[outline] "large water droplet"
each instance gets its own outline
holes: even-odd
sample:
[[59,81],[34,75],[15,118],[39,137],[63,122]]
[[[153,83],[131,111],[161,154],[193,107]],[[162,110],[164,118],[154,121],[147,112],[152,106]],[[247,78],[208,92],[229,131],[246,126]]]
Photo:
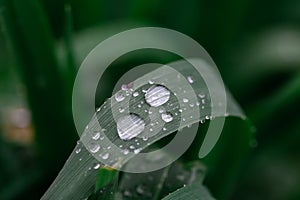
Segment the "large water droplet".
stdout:
[[168,101],[170,97],[170,92],[166,87],[162,86],[151,86],[147,91],[145,95],[145,99],[146,101],[150,106],[157,107],[162,105]]
[[169,113],[163,113],[161,116],[163,121],[167,122],[171,122],[173,120],[173,116]]
[[123,140],[129,140],[135,137],[141,133],[144,129],[145,128],[145,124],[144,120],[137,115],[135,114],[129,114],[131,115],[127,115],[120,118],[119,119],[117,123],[117,129],[119,137]]

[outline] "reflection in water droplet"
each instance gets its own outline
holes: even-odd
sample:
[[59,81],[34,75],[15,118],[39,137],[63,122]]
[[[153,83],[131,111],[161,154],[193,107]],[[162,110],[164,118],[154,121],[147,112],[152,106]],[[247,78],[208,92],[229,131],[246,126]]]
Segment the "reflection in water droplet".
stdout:
[[100,145],[96,143],[91,143],[89,147],[89,150],[93,153],[95,153],[99,151],[100,147]]
[[129,140],[135,137],[141,133],[144,129],[145,128],[145,124],[144,120],[137,115],[135,114],[129,114],[131,115],[127,115],[120,118],[119,119],[117,123],[117,129],[119,137],[123,140]]
[[190,84],[194,83],[194,81],[192,77],[190,76],[188,76],[187,79]]
[[166,87],[162,86],[151,86],[147,91],[145,95],[145,99],[147,103],[151,106],[156,107],[160,106],[164,104],[169,100],[170,96],[170,92]]
[[161,113],[162,120],[166,122],[171,122],[173,120],[173,116],[169,113],[163,113],[162,115]]
[[125,98],[124,94],[121,92],[119,92],[115,94],[115,100],[119,102],[123,101]]

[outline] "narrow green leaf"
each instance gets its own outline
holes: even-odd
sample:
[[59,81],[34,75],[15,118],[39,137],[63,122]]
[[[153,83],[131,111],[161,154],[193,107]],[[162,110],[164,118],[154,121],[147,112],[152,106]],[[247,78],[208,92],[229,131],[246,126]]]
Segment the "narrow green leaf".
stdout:
[[[137,109],[143,97],[142,90],[147,89],[151,86],[150,80],[158,84],[164,83],[169,90],[173,91],[184,86],[184,81],[188,83],[185,76],[193,75],[194,83],[185,85],[187,87],[185,92],[179,92],[171,95],[167,105],[165,107],[166,111],[173,113],[180,109],[179,105],[183,98],[193,96],[197,99],[198,94],[203,93],[209,98],[208,90],[201,76],[197,76],[194,68],[186,62],[180,61],[159,68],[134,81],[132,89],[138,91],[140,95],[135,98],[131,98],[128,105],[115,101],[116,95],[106,101],[97,112],[87,126],[81,137],[81,141],[86,147],[82,147],[81,155],[85,162],[81,162],[81,165],[74,165],[80,157],[74,151],[63,169],[53,184],[42,199],[59,198],[67,198],[78,199],[84,197],[94,186],[93,182],[95,179],[94,174],[94,170],[88,170],[96,160],[91,153],[100,160],[104,156],[106,161],[112,166],[118,169],[123,167],[129,160],[133,161],[140,158],[138,153],[132,152],[131,146],[136,146],[136,140],[123,141],[118,135],[115,119],[125,115],[118,111],[121,105],[125,109],[133,111],[141,116],[146,122],[150,120],[148,114],[143,111],[150,108]],[[195,101],[193,106],[186,106],[180,117],[173,114],[173,120],[165,125],[165,129],[158,128],[158,134],[149,137],[147,141],[140,139],[138,150],[139,152],[148,147],[148,146],[178,130],[196,123],[205,119],[217,119],[232,115],[240,117],[244,119],[245,117],[233,99],[227,93],[227,110],[223,110],[222,105],[215,105],[216,109],[211,113],[211,106],[210,99],[206,98],[200,113]],[[203,62],[201,66],[207,73],[208,77],[203,77],[209,79],[216,85],[220,84],[216,76],[216,72],[212,68]],[[92,152],[96,144],[91,135],[98,131],[103,138],[97,142],[97,151]],[[215,97],[221,96],[225,91],[220,89],[212,91]],[[162,120],[160,115],[153,115],[151,121]],[[213,140],[217,140],[220,133],[215,133]],[[145,136],[151,135],[151,131],[144,131]],[[213,142],[206,149],[206,154],[209,149],[213,147]],[[183,133],[179,132],[178,136],[186,138]],[[129,153],[124,154],[124,150],[129,150]],[[85,180],[86,184],[81,183]],[[167,159],[161,162],[167,162]],[[184,139],[179,140],[184,142]]]

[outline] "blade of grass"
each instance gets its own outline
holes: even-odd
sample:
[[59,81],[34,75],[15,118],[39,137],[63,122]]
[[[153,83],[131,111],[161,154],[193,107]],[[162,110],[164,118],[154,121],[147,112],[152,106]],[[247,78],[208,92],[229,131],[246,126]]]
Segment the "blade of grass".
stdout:
[[[81,141],[85,144],[87,148],[90,148],[91,136],[95,131],[99,131],[101,135],[109,138],[103,139],[99,143],[101,150],[97,154],[99,158],[108,153],[110,165],[117,168],[123,166],[129,159],[138,158],[138,154],[131,152],[125,155],[123,151],[137,144],[134,140],[124,141],[120,139],[116,131],[116,124],[114,119],[124,115],[120,112],[114,113],[118,116],[113,116],[113,110],[118,110],[121,105],[116,101],[114,96],[105,102],[98,110],[89,123],[81,136]],[[73,166],[77,163],[80,156],[76,156],[76,150],[72,153],[70,158],[55,181],[46,193],[42,199],[59,199],[67,198],[78,199],[84,197],[82,194],[87,195],[94,186],[95,182],[95,170],[85,170],[91,168],[95,160],[90,149],[81,147],[84,153],[80,157],[85,159],[84,164]],[[160,130],[159,133],[153,136],[146,141],[140,141],[139,149],[140,151],[148,147],[148,146],[178,130],[198,122],[210,116],[214,119],[215,118],[233,115],[244,119],[245,116],[234,102],[229,102],[226,112],[217,107],[216,113],[210,113],[211,103],[206,103],[202,110],[200,116],[197,107],[191,107],[187,106],[181,117],[186,119],[181,122],[181,119],[174,117],[174,120],[168,124],[166,131]],[[134,81],[132,90],[137,90],[142,94],[142,89],[149,88],[149,80],[153,80],[156,83],[164,82],[167,87],[179,87],[183,86],[184,80],[187,81],[183,75],[197,74],[194,68],[184,62],[172,63],[157,69]],[[183,97],[198,94],[203,91],[209,97],[208,91],[205,87],[203,79],[199,76],[195,76],[193,86],[189,86],[185,92],[179,93],[171,96],[168,103],[173,106],[166,107],[166,110],[171,112]],[[139,97],[131,99],[129,104],[130,108],[125,104],[124,109],[137,108],[143,95],[139,95]],[[216,72],[210,69],[209,65],[202,65],[202,67],[210,72],[208,75],[214,81]],[[147,122],[147,115],[143,110],[139,113]],[[221,95],[224,91],[214,91],[215,96]],[[160,115],[153,117],[153,120],[161,120]],[[152,133],[146,131],[145,136]],[[122,150],[114,147],[118,147],[122,145]],[[178,78],[179,72],[182,77]],[[83,180],[86,184],[82,185]]]

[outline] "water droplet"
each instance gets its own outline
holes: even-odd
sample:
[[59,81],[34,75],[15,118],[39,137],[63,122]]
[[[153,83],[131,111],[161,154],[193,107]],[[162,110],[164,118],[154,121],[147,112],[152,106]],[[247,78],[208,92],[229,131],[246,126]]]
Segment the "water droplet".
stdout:
[[201,98],[205,98],[205,94],[203,93],[201,93],[197,95]]
[[77,154],[81,152],[81,148],[79,148],[75,150],[76,155]]
[[121,87],[122,90],[127,91],[129,89],[127,85],[125,84],[124,83]]
[[137,154],[142,150],[139,148],[137,149],[136,150],[135,148],[134,153]]
[[120,113],[122,113],[126,110],[122,107],[120,107],[119,110]]
[[102,157],[103,160],[105,160],[109,158],[109,153],[105,153]]
[[188,76],[187,79],[190,84],[194,83],[194,81],[192,77],[190,76]]
[[148,139],[148,137],[147,136],[143,136],[142,140],[143,138],[143,141],[147,141]]
[[183,102],[186,103],[190,101],[186,98],[183,98]]
[[128,149],[124,149],[123,153],[125,154],[123,155],[126,155],[130,152],[129,151]]
[[99,164],[101,163],[97,163],[94,167],[94,169],[99,169],[101,165]]
[[164,111],[165,110],[161,108],[160,110],[159,108],[159,113],[163,113]]
[[101,107],[100,107],[95,111],[99,112],[101,109]]
[[100,145],[96,143],[91,143],[89,147],[90,151],[93,153],[97,153],[99,151],[100,147]]
[[140,94],[136,91],[136,92],[133,93],[133,96],[136,97]]
[[162,116],[161,117],[163,121],[167,122],[171,122],[173,120],[173,116],[169,113],[164,113],[160,115]]
[[124,94],[121,92],[119,92],[115,94],[115,100],[118,102],[120,102],[124,100],[125,98]]
[[150,79],[148,83],[150,84],[154,84],[155,83],[151,80]]
[[124,192],[124,196],[127,197],[131,197],[132,195],[130,191],[126,190]]
[[167,130],[164,126],[162,130],[165,131]]
[[145,95],[145,99],[147,103],[151,106],[156,107],[160,106],[164,104],[169,100],[170,96],[170,92],[166,87],[162,86],[151,86],[147,91]]
[[138,115],[134,114],[129,114],[131,115],[127,115],[120,118],[119,119],[117,123],[117,129],[119,137],[123,140],[129,140],[135,137],[141,133],[144,129],[145,128],[145,124],[144,120],[139,117]]
[[98,140],[100,137],[100,132],[94,132],[92,135],[92,139],[94,140]]

